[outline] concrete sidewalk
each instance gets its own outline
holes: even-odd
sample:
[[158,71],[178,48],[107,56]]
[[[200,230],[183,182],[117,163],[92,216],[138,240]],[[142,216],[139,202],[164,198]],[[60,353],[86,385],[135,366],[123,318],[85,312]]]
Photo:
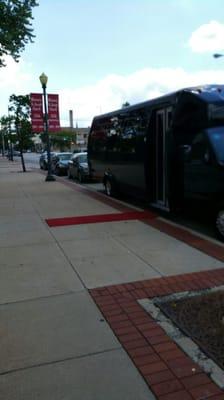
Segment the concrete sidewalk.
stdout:
[[[143,286],[137,282],[155,282],[163,282],[163,288],[174,275],[205,273],[214,271],[216,282],[224,283],[223,269],[224,251],[223,245],[205,240],[185,232],[184,239],[181,230],[171,225],[168,230],[176,232],[175,237],[161,228],[164,223],[159,217],[149,221],[122,221],[75,225],[50,228],[45,219],[116,213],[123,210],[131,210],[129,206],[93,193],[77,184],[66,182],[59,178],[56,182],[45,182],[44,174],[38,171],[21,172],[20,164],[0,158],[0,346],[1,350],[0,365],[0,398],[7,400],[60,400],[64,399],[105,400],[186,399],[199,399],[176,374],[159,382],[160,386],[171,380],[176,383],[161,391],[147,377],[171,370],[167,362],[161,366],[159,353],[139,366],[129,347],[140,355],[149,354],[150,340],[142,344],[132,344],[139,338],[140,330],[131,337],[133,330],[127,330],[129,336],[123,341],[123,333],[134,319],[134,314],[147,319],[145,312],[135,303],[123,317],[123,311],[116,309],[114,302],[127,305],[130,300],[149,296],[146,291],[141,294],[135,291]],[[213,383],[207,382],[195,387],[210,386],[209,399],[224,399],[224,394]],[[142,366],[149,365],[155,369],[142,371]],[[190,244],[186,238],[193,236]],[[178,231],[182,240],[178,238]]]

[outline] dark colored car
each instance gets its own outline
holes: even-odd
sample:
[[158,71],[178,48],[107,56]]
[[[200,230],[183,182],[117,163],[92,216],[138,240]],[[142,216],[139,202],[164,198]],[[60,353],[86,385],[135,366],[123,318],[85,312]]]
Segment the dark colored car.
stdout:
[[20,157],[21,156],[20,151],[18,151],[14,149],[11,151],[12,150],[8,150],[6,154],[9,159],[12,155],[13,158],[13,156]]
[[86,180],[90,179],[90,171],[88,163],[87,155],[86,151],[81,153],[77,153],[73,155],[68,164],[68,178],[76,178],[78,179],[80,183]]
[[20,158],[21,154],[20,151],[16,150],[13,150],[13,156],[19,156]]
[[82,153],[87,152],[87,148],[82,148],[80,149],[75,149],[73,150],[73,154]]
[[[48,161],[47,158],[47,153],[45,150],[40,156],[39,161],[40,169],[47,170]],[[57,153],[54,152],[49,153],[51,154],[51,158],[52,157]]]
[[61,152],[63,153],[58,153],[52,157],[52,161],[51,159],[52,165],[52,173],[56,174],[57,175],[67,175],[68,165],[70,159],[73,154],[74,153],[68,152]]

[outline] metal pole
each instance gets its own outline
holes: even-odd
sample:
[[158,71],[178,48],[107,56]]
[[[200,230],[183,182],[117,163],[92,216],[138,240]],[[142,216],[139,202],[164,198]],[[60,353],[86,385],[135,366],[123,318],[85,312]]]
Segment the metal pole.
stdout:
[[13,149],[12,142],[10,139],[10,160],[13,161]]
[[4,133],[2,130],[2,146],[3,158],[5,155],[5,144]]
[[2,155],[4,158],[5,154],[5,142],[4,133],[4,129],[1,124],[1,128],[2,142]]
[[11,129],[11,124],[9,110],[9,106],[8,109],[8,119],[9,117],[8,124],[9,135],[10,141],[10,148],[8,149],[9,151],[10,157],[9,155],[9,160],[13,161],[13,153],[12,144]]
[[49,135],[48,130],[48,114],[47,110],[46,91],[46,85],[44,84],[42,84],[44,100],[44,127],[46,136],[47,144],[47,154],[48,166],[48,170],[47,175],[45,181],[55,181],[55,179],[53,175],[52,174],[51,162],[50,143]]

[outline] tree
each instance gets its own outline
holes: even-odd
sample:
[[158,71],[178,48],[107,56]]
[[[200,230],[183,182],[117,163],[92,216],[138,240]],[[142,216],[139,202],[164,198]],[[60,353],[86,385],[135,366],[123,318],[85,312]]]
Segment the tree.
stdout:
[[10,127],[12,122],[12,118],[10,116],[4,115],[0,118],[1,132],[1,140],[2,154],[5,155],[5,150],[7,150],[9,155],[10,155],[10,147],[9,143],[15,143],[15,139],[12,134],[11,136]]
[[61,131],[54,134],[55,133],[51,133],[50,138],[51,136],[51,144],[57,146],[60,150],[61,151],[67,151],[71,149],[71,143],[76,141],[76,135],[74,132],[70,132],[62,130]]
[[0,0],[0,67],[5,66],[4,57],[5,56],[10,54],[17,63],[20,56],[20,52],[24,50],[25,46],[28,42],[33,42],[34,35],[33,34],[33,29],[31,28],[32,12],[32,8],[39,5],[36,0]]
[[[71,146],[75,141],[76,143],[76,132],[71,132],[67,130],[63,130],[63,129],[58,132],[50,132],[49,135],[50,141],[52,146],[55,147],[61,151],[69,151],[71,150]],[[45,146],[46,144],[46,136],[44,132],[42,135],[41,133],[41,139]]]
[[122,108],[124,108],[130,106],[130,103],[128,102],[126,102],[122,104]]
[[13,94],[10,96],[9,101],[10,105],[9,106],[9,110],[11,114],[11,117],[14,123],[17,137],[19,144],[19,148],[21,156],[22,167],[24,172],[26,171],[23,154],[23,150],[27,147],[27,142],[30,143],[32,132],[31,124],[30,119],[30,95],[21,95],[17,96]]

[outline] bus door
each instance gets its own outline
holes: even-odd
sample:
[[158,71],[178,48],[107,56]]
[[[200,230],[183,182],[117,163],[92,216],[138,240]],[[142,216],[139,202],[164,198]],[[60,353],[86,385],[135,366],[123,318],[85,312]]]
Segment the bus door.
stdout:
[[155,151],[154,166],[155,176],[155,182],[154,205],[164,209],[168,209],[167,186],[166,149],[166,132],[169,127],[171,123],[172,111],[171,107],[170,107],[159,110],[156,111],[155,138],[154,137]]

